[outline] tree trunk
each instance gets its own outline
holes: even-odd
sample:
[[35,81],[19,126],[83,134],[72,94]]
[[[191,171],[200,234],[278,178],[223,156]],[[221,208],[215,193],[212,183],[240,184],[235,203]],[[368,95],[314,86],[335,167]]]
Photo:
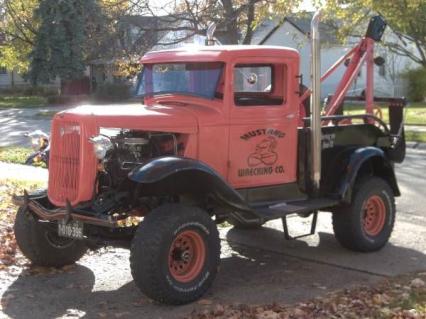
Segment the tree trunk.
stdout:
[[14,72],[15,72],[14,69],[12,69],[11,74],[11,87],[14,88],[15,87]]
[[255,16],[255,4],[256,0],[250,0],[248,6],[246,29],[246,33],[245,37],[243,41],[243,44],[250,44],[252,40],[253,32],[253,23]]
[[224,24],[227,34],[227,40],[230,42],[227,44],[238,44],[240,35],[239,33],[238,24],[238,16],[233,7],[232,1],[230,0],[221,0],[224,10]]

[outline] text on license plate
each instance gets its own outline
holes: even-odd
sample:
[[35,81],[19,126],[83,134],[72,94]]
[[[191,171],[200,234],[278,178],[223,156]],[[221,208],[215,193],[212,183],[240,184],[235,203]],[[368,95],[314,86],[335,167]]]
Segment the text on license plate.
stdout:
[[61,220],[59,221],[58,222],[58,235],[64,237],[79,239],[83,239],[83,223],[79,221],[70,221],[66,224],[65,220]]

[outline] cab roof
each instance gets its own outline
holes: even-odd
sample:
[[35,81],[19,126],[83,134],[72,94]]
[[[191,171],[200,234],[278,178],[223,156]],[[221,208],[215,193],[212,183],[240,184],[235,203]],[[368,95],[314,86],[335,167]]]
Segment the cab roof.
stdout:
[[188,62],[192,61],[201,62],[211,62],[215,61],[226,62],[231,59],[237,57],[247,57],[251,56],[256,57],[262,56],[275,57],[291,57],[298,58],[299,54],[297,50],[288,47],[276,46],[250,45],[225,45],[221,46],[188,46],[170,50],[152,51],[145,54],[141,59],[141,63],[157,63],[174,61],[179,62]]

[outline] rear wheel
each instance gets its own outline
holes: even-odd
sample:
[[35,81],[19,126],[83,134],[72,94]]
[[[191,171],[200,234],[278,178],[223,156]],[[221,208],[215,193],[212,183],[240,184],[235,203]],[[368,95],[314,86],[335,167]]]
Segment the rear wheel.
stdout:
[[395,219],[395,206],[393,192],[387,183],[383,179],[376,177],[369,177],[361,180],[356,184],[352,198],[352,203],[342,207],[333,214],[333,226],[336,239],[345,247],[352,250],[366,252],[375,251],[381,249],[388,241],[392,232]]
[[218,270],[220,259],[220,241],[217,229],[215,224],[207,213],[196,207],[190,207],[174,204],[169,204],[155,209],[143,220],[134,237],[131,248],[130,264],[133,277],[137,286],[149,297],[159,302],[170,304],[181,304],[193,301],[202,296],[211,285]]
[[56,231],[51,229],[37,221],[29,211],[20,208],[17,213],[14,228],[15,236],[18,246],[22,252],[34,265],[43,266],[59,267],[72,264],[81,258],[85,254],[88,249],[84,242],[58,236]]

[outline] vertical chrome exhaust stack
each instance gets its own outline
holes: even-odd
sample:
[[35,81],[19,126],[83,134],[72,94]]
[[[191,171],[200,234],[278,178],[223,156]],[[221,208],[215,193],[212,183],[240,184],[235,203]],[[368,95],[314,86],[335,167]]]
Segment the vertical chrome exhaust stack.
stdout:
[[207,46],[211,46],[215,45],[215,40],[214,35],[216,28],[216,24],[213,22],[211,22],[208,26],[206,33],[206,44]]
[[321,153],[322,149],[321,142],[322,138],[321,125],[321,90],[320,86],[321,68],[320,41],[319,27],[321,11],[319,10],[314,15],[311,22],[311,81],[312,85],[311,104],[311,150],[312,154],[311,169],[311,178],[315,194],[318,193],[320,187],[321,173]]

